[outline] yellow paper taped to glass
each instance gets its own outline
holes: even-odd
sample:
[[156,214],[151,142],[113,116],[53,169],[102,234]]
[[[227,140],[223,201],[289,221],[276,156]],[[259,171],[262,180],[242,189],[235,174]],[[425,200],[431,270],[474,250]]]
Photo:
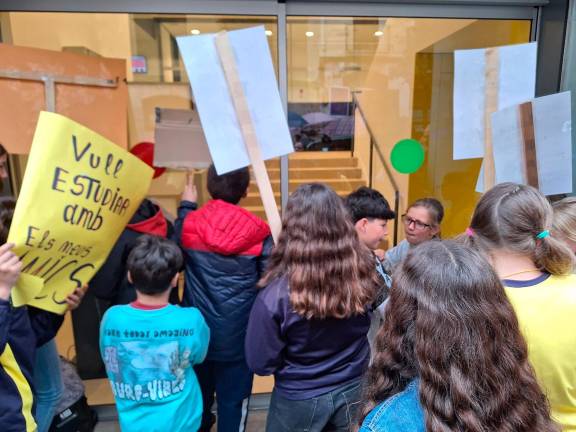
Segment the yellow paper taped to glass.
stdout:
[[22,275],[12,293],[12,302],[16,307],[26,304],[57,313],[65,313],[67,295],[87,283],[101,266],[128,222],[148,192],[153,173],[150,167],[131,154],[84,126],[58,114],[41,112],[36,129],[21,191],[16,206],[8,240],[16,245],[14,250],[21,258],[23,265]]

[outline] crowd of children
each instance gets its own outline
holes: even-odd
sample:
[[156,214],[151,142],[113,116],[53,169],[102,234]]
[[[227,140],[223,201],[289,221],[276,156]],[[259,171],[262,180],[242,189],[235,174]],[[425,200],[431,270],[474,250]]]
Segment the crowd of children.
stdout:
[[[124,298],[106,312],[100,327],[100,350],[115,398],[122,431],[209,431],[216,422],[218,432],[245,431],[253,374],[275,376],[266,427],[268,432],[309,431],[413,432],[576,431],[576,278],[574,274],[576,241],[576,200],[569,197],[552,205],[537,189],[510,183],[499,184],[481,196],[466,232],[454,240],[439,240],[444,209],[433,197],[416,200],[401,217],[406,240],[385,252],[380,248],[388,233],[388,221],[396,217],[383,195],[364,186],[343,199],[325,184],[303,184],[291,194],[282,218],[282,230],[274,246],[268,224],[238,205],[247,192],[250,176],[247,168],[219,176],[212,165],[208,172],[208,190],[212,199],[198,209],[196,188],[187,181],[172,236],[163,231],[142,235],[122,247],[118,277],[99,286],[111,296]],[[35,347],[54,337],[61,319],[50,313],[10,305],[8,296],[22,268],[8,243],[0,247],[0,409],[0,430],[12,431],[33,430],[33,365]],[[185,276],[182,305],[170,304],[182,269]],[[150,203],[149,213],[153,216],[160,211]],[[216,417],[211,411],[216,399]]]

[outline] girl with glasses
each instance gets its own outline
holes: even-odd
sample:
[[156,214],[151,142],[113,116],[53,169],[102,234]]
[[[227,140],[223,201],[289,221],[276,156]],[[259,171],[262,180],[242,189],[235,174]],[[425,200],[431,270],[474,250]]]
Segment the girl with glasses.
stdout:
[[403,260],[406,256],[411,247],[440,236],[440,227],[444,214],[444,209],[442,205],[437,199],[427,197],[417,200],[409,206],[407,212],[402,217],[405,239],[396,246],[386,252],[385,259],[385,266],[390,271],[394,270]]

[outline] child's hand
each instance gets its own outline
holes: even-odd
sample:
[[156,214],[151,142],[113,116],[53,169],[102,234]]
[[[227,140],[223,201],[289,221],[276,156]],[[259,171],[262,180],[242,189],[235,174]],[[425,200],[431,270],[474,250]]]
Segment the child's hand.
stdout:
[[87,285],[82,286],[84,287],[76,288],[73,293],[69,294],[66,299],[66,301],[68,305],[68,310],[73,310],[77,308],[80,304],[84,296],[87,289]]
[[9,299],[12,288],[16,283],[19,277],[22,265],[22,264],[18,256],[10,250],[15,246],[11,243],[4,243],[0,248],[0,299],[7,300]]
[[383,261],[385,258],[386,252],[382,249],[376,249],[373,251],[374,253],[380,261]]
[[187,201],[196,203],[198,198],[197,188],[196,187],[193,181],[193,176],[189,174],[187,174],[185,187],[181,197],[182,201]]

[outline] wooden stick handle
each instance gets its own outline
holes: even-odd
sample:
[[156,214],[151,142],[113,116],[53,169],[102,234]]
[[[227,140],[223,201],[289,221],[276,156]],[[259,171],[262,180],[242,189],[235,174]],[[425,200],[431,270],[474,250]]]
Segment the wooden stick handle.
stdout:
[[217,49],[222,65],[244,141],[253,169],[254,174],[260,193],[270,228],[275,242],[277,242],[281,227],[281,219],[275,199],[274,194],[261,152],[254,126],[250,113],[248,103],[239,76],[237,69],[233,50],[226,32],[220,32],[215,39]]
[[538,172],[537,163],[535,138],[534,129],[534,124],[532,102],[527,102],[519,105],[518,109],[520,118],[521,134],[523,149],[523,168],[527,184],[536,188],[539,188]]
[[498,110],[499,82],[499,53],[498,48],[487,48],[486,53],[485,86],[485,98],[484,121],[485,128],[484,147],[484,192],[495,186],[495,170],[492,136],[492,125],[491,118],[492,114]]

